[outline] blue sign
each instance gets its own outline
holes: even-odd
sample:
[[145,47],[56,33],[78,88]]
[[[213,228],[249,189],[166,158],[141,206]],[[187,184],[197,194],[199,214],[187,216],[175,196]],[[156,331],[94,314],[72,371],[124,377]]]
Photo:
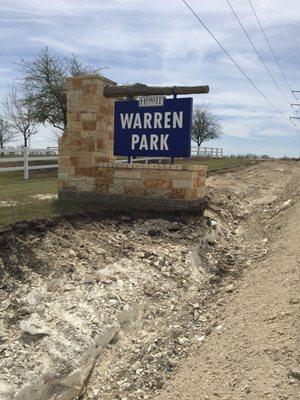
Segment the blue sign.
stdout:
[[144,106],[145,101],[116,101],[115,108],[114,155],[119,156],[183,157],[190,157],[191,147],[192,111],[193,98],[176,98],[174,99],[162,99],[163,105],[156,105],[161,103],[156,101],[148,102],[149,106]]

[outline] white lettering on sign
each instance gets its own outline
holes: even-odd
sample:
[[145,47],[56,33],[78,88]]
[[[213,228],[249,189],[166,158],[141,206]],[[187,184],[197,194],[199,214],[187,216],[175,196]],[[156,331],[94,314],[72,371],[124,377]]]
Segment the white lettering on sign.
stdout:
[[150,150],[158,150],[158,146],[157,144],[159,139],[158,135],[151,135],[150,138]]
[[147,112],[143,114],[137,113],[121,113],[120,116],[122,129],[168,129],[172,128],[174,129],[183,127],[183,111],[175,112],[166,112],[162,113],[158,112],[154,112],[153,114]]
[[142,124],[140,114],[136,114],[134,119],[133,128],[134,129],[142,129]]
[[151,113],[145,113],[144,116],[144,129],[151,129],[151,125],[152,115]]
[[155,112],[154,115],[154,120],[153,127],[154,129],[158,128],[162,128],[162,123],[161,125],[162,118],[162,114],[158,112]]
[[164,115],[164,128],[170,128],[170,122],[171,116],[171,112],[165,112]]
[[122,129],[125,129],[127,125],[128,126],[131,127],[133,118],[134,113],[133,115],[133,113],[127,114],[129,113],[123,114],[122,113],[120,114],[121,122]]
[[139,105],[140,107],[153,106],[163,106],[164,104],[164,96],[154,95],[152,96],[143,96],[139,97]]
[[169,134],[163,134],[159,135],[155,134],[151,134],[148,138],[145,134],[141,135],[133,134],[131,140],[131,150],[162,150],[169,150],[168,142]]

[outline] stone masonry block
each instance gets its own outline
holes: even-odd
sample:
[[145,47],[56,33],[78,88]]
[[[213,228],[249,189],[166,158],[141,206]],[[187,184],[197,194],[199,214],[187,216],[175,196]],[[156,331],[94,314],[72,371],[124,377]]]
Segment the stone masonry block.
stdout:
[[203,198],[205,195],[205,186],[204,186],[197,188],[197,198]]
[[96,94],[97,90],[97,83],[84,83],[82,87],[82,93],[83,95],[87,95]]
[[115,169],[114,176],[115,178],[132,179],[141,179],[141,172],[137,171],[125,170],[121,170],[117,169],[116,171]]
[[168,190],[172,189],[173,185],[172,180],[170,179],[162,179],[164,178],[156,179],[150,179],[145,178],[143,181],[143,184],[146,189],[170,189]]
[[193,183],[194,182],[190,179],[175,179],[177,178],[173,179],[173,188],[176,189],[192,189]]
[[[82,121],[82,127],[84,131],[95,131],[97,129],[97,125],[96,121],[87,120],[83,120],[85,121]],[[88,113],[91,114],[93,113]]]
[[172,199],[176,199],[180,200],[185,199],[185,197],[186,189],[172,189],[170,194],[170,198]]
[[124,186],[116,185],[111,185],[113,186],[109,187],[109,193],[111,194],[124,195]]
[[81,121],[96,121],[97,115],[96,113],[86,112],[82,112],[84,113],[73,113],[71,114],[79,115]]

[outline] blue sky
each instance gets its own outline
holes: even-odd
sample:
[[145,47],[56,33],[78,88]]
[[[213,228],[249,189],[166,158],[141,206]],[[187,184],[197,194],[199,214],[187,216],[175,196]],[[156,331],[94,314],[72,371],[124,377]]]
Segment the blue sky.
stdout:
[[[85,62],[96,67],[108,67],[102,73],[120,84],[140,82],[151,85],[186,85],[209,84],[210,94],[194,96],[194,103],[208,103],[221,122],[224,134],[221,140],[207,142],[207,146],[223,147],[226,154],[249,153],[296,156],[300,156],[300,119],[296,127],[276,113],[246,80],[186,7],[181,0],[84,0],[53,0],[49,1],[33,0],[0,0],[0,94],[4,93],[12,80],[21,75],[18,61],[22,57],[29,60],[34,58],[42,46],[48,46],[51,51],[61,55],[74,52]],[[286,117],[292,115],[300,117],[300,113],[293,112],[274,85],[234,17],[225,0],[196,1],[190,0],[190,4],[259,88]],[[293,90],[300,90],[300,0],[251,0],[254,6],[288,80]],[[247,0],[230,0],[233,6],[282,90],[291,102],[297,102],[292,96],[267,46]],[[39,134],[32,138],[32,147],[42,147],[53,144],[50,138],[52,127],[41,127]]]

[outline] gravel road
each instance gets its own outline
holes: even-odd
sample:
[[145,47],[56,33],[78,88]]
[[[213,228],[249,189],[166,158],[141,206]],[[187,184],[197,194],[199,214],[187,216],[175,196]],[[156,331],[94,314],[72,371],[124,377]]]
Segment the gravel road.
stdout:
[[[268,399],[272,400],[299,399],[299,343],[296,339],[299,334],[299,271],[300,255],[299,250],[300,236],[299,217],[300,213],[299,194],[299,185],[300,181],[299,164],[287,164],[280,161],[260,164],[248,169],[210,178],[208,184],[214,190],[221,190],[229,187],[234,188],[235,193],[248,189],[248,214],[239,232],[246,238],[246,252],[251,263],[241,278],[236,280],[232,287],[224,291],[220,290],[221,304],[220,329],[211,333],[189,356],[180,366],[174,376],[155,398],[155,400],[169,400],[178,399],[187,400],[206,399],[239,400],[244,398],[249,400]],[[266,245],[264,254],[256,254],[253,250],[262,240]]]

